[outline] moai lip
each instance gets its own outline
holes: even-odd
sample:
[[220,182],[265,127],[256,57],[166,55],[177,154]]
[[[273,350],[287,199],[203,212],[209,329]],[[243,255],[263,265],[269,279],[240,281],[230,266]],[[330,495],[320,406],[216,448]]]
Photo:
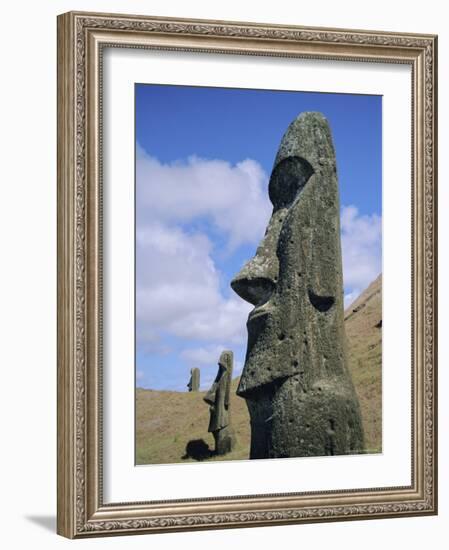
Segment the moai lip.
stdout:
[[269,182],[269,196],[274,208],[266,232],[254,256],[233,279],[231,286],[238,295],[255,306],[247,319],[248,340],[245,364],[237,391],[238,395],[246,399],[251,419],[251,458],[270,458],[351,454],[363,452],[364,438],[359,404],[348,369],[344,318],[339,196],[335,153],[329,124],[321,113],[307,112],[297,117],[289,126],[281,141]]

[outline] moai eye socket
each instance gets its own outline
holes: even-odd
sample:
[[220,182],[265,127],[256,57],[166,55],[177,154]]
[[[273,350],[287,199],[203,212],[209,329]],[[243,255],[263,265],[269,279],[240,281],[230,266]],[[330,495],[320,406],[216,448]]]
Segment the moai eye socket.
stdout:
[[335,302],[335,298],[332,296],[320,296],[316,294],[310,289],[308,289],[308,293],[309,299],[311,303],[317,310],[321,312],[325,312],[329,310],[333,306]]
[[276,166],[272,173],[269,184],[269,196],[275,210],[282,208],[289,207],[294,201],[299,193],[306,184],[314,171],[310,163],[306,160],[297,156],[293,156],[285,159]]

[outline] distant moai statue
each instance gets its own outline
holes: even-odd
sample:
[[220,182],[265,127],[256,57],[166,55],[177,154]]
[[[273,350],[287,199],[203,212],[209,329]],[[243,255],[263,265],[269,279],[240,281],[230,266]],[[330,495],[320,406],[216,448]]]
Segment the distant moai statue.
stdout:
[[340,237],[340,212],[335,154],[328,122],[321,113],[306,112],[297,117],[289,126],[281,141],[269,183],[269,196],[274,208],[265,235],[254,256],[233,279],[231,286],[238,295],[255,306],[247,318],[248,340],[245,364],[236,394],[246,399],[251,421],[251,458],[268,458],[352,454],[364,451],[364,438],[359,404],[348,369],[344,320],[341,246]]
[[230,409],[230,388],[232,379],[233,363],[233,351],[223,351],[218,362],[219,369],[214,382],[204,398],[204,400],[210,407],[210,419],[208,431],[213,433],[215,441],[215,450],[217,455],[223,455],[232,451],[235,445],[235,434],[231,424]]
[[189,392],[195,392],[199,391],[200,385],[200,369],[198,368],[192,368],[190,372],[191,376],[189,381],[187,385]]

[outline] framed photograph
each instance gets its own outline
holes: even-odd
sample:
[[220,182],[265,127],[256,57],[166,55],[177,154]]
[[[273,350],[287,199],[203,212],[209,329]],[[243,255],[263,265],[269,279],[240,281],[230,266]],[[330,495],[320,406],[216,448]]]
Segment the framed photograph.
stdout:
[[436,272],[437,36],[430,35],[72,12],[58,16],[58,533],[69,538],[437,514]]

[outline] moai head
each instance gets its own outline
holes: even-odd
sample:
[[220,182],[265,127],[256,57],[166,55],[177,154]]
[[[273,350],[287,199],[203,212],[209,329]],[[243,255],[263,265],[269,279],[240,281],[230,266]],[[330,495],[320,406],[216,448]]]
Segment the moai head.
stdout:
[[221,429],[228,425],[229,421],[230,387],[232,379],[233,361],[233,351],[223,351],[220,357],[218,364],[219,369],[215,379],[211,387],[203,399],[210,407],[210,415],[209,432],[213,432]]
[[200,372],[199,368],[192,368],[190,371],[191,376],[190,377],[189,383],[187,385],[189,392],[194,392],[199,391],[200,383]]
[[[346,369],[346,350],[343,315],[342,262],[341,258],[339,201],[335,154],[328,122],[321,113],[303,113],[291,123],[281,141],[269,183],[269,196],[274,208],[265,235],[254,256],[233,279],[231,286],[238,295],[255,306],[247,318],[248,340],[246,359],[237,394],[247,399],[252,425],[252,456],[269,454],[276,423],[287,409],[292,413],[287,422],[300,423],[298,411],[306,393],[319,394],[325,386],[335,382],[352,396],[353,392],[352,383]],[[294,380],[295,388],[290,388],[279,402],[280,387],[289,379]],[[256,431],[264,441],[257,450]],[[284,456],[302,456],[293,454],[287,449]],[[293,402],[298,410],[290,410]],[[292,453],[303,452],[295,448]]]

